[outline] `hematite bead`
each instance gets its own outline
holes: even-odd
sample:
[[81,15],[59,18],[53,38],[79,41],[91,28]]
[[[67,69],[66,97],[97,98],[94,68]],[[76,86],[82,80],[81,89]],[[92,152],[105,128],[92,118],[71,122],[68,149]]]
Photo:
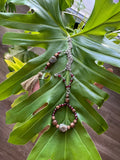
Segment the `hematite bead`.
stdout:
[[52,64],[56,62],[57,60],[58,59],[54,56],[52,56],[49,60],[50,63]]

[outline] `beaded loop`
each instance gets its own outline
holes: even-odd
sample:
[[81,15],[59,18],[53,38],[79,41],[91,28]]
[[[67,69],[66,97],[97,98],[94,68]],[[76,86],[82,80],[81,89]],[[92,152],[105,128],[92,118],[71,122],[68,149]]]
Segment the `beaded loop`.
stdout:
[[[60,104],[56,106],[53,112],[52,117],[52,123],[55,127],[56,126],[57,129],[58,127],[61,132],[65,132],[70,129],[75,127],[75,123],[76,124],[78,119],[76,111],[70,104],[66,103],[62,104]],[[68,125],[62,124],[58,124],[57,120],[55,118],[55,113],[61,108],[66,106],[69,107],[74,115],[75,119],[72,121],[74,122],[72,122]]]

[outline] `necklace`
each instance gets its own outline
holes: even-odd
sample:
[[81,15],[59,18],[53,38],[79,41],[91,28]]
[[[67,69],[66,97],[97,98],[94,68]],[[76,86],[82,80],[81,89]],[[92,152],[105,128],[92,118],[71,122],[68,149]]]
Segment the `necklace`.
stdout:
[[[71,66],[73,61],[72,52],[72,40],[69,36],[68,39],[68,49],[63,53],[67,55],[67,57],[68,61],[64,70],[63,70],[58,73],[54,74],[55,77],[62,78],[63,81],[65,85],[66,91],[65,102],[62,104],[57,105],[54,110],[52,114],[52,124],[62,132],[65,132],[71,129],[72,128],[74,128],[76,123],[77,123],[78,118],[77,115],[76,110],[69,104],[70,100],[69,96],[70,94],[71,85],[74,79],[74,76],[72,72],[71,71]],[[71,109],[72,113],[73,113],[75,118],[69,125],[63,124],[58,124],[58,123],[55,116],[56,112],[62,107],[67,107]],[[55,54],[55,55],[50,58],[48,63],[46,64],[45,69],[46,70],[50,67],[55,63],[56,63],[58,58],[61,53],[61,51],[60,51],[56,53]],[[62,73],[66,72],[67,71],[69,72],[70,80],[68,85],[66,81],[67,80],[63,77]]]

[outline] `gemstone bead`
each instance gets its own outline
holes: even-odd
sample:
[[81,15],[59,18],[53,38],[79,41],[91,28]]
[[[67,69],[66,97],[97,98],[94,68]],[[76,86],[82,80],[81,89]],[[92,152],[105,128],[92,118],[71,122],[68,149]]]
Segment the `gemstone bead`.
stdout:
[[53,120],[52,124],[53,122],[53,125],[57,125],[57,120]]
[[70,125],[71,127],[72,128],[76,125],[72,122]]
[[68,124],[67,129],[69,130],[71,128]]
[[69,103],[69,98],[66,98],[65,101],[67,103]]
[[57,123],[56,128],[59,128],[59,125]]
[[76,118],[73,122],[76,123],[77,123],[77,122]]
[[56,106],[56,109],[59,109],[60,107],[61,106]]
[[66,132],[67,130],[67,125],[63,124],[60,124],[59,126],[59,130],[62,132]]
[[50,63],[52,64],[56,62],[57,60],[58,59],[54,56],[52,56],[49,60]]
[[47,69],[47,66],[44,68]]
[[69,94],[66,94],[66,98],[69,98]]
[[51,66],[50,65],[49,61],[47,64],[47,67]]
[[55,116],[52,116],[52,119],[55,120]]
[[56,52],[54,56],[57,57],[60,55],[57,53]]

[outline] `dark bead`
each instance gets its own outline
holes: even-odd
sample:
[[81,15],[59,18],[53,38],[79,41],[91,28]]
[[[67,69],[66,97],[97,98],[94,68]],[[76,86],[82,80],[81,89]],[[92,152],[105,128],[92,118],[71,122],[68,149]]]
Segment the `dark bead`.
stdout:
[[63,79],[63,83],[64,82],[67,80]]
[[75,75],[71,74],[71,78],[72,77]]
[[58,55],[62,52],[60,51],[56,52],[58,53]]

